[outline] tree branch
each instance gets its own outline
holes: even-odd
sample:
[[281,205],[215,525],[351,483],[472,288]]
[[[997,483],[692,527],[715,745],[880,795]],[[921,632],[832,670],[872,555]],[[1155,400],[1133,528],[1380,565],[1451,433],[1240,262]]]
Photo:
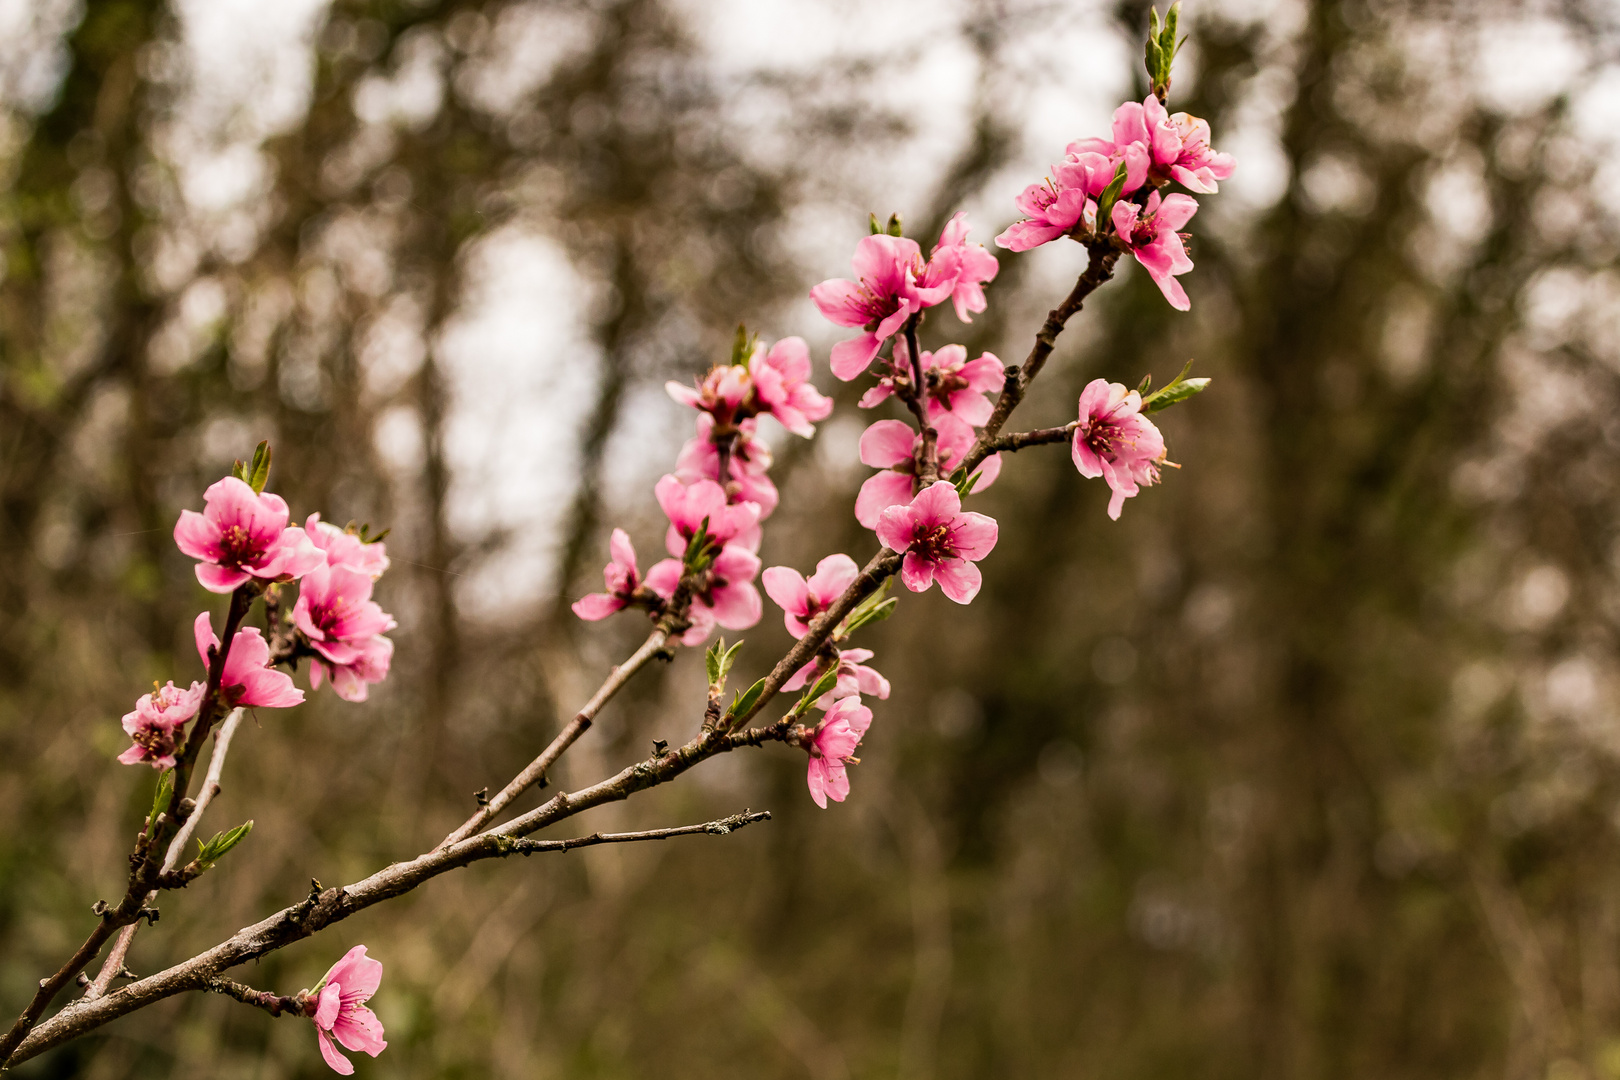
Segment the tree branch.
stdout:
[[1011,452],[1038,445],[1070,442],[1079,424],[1078,420],[1062,426],[1028,431],[999,436],[988,444],[988,453]]

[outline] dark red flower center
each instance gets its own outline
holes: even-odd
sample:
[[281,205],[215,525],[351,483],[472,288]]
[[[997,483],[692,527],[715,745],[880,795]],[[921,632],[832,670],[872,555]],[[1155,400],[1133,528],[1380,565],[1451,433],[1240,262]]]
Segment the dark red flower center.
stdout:
[[223,528],[219,543],[221,551],[220,565],[237,567],[256,562],[265,554],[264,548],[256,542],[251,531],[238,523]]

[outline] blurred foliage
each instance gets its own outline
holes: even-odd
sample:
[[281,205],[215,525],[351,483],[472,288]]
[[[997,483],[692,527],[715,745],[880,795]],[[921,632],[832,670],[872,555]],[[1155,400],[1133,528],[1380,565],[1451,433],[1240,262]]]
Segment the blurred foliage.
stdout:
[[[819,813],[803,792],[802,759],[776,750],[714,762],[689,781],[595,813],[582,828],[683,823],[753,805],[776,818],[737,837],[573,854],[454,874],[239,974],[290,994],[360,940],[389,965],[376,1005],[391,1045],[362,1075],[621,1077],[1620,1077],[1620,666],[1615,662],[1620,254],[1609,166],[1567,97],[1516,110],[1479,91],[1470,42],[1519,5],[1303,0],[1258,23],[1189,8],[1192,43],[1172,103],[1209,118],[1217,135],[1270,124],[1285,184],[1260,210],[1209,197],[1194,224],[1193,314],[1175,315],[1140,273],[1104,290],[1065,338],[1018,426],[1063,423],[1086,379],[1169,378],[1191,354],[1214,389],[1162,418],[1180,469],[1109,523],[1102,486],[1079,482],[1061,449],[1021,453],[981,501],[1003,536],[972,608],[904,595],[897,618],[864,633],[895,688],[864,745],[850,803]],[[785,236],[796,212],[908,128],[863,63],[739,83],[707,63],[684,7],[661,0],[455,3],[337,0],[316,29],[308,113],[268,141],[265,189],[244,209],[210,218],[182,193],[186,84],[177,17],[162,3],[92,0],[68,32],[61,84],[37,112],[14,108],[0,135],[0,782],[0,1000],[15,1008],[88,930],[92,900],[114,894],[151,778],[112,766],[120,715],[145,681],[193,673],[189,619],[207,598],[168,539],[174,516],[262,436],[277,449],[272,484],[298,511],[395,527],[381,599],[402,621],[394,674],[367,705],[266,712],[239,734],[217,816],[259,824],[226,866],[163,902],[164,921],[137,939],[130,966],[148,974],[304,893],[309,877],[345,882],[430,845],[536,751],[637,631],[627,620],[581,633],[565,604],[590,586],[614,520],[654,547],[648,500],[615,506],[605,472],[616,439],[654,471],[674,447],[635,430],[634,395],[708,366],[740,320],[774,337],[799,332],[804,288],[844,267],[800,264]],[[586,283],[594,361],[549,590],[515,614],[483,618],[457,584],[509,551],[512,535],[457,526],[449,434],[457,404],[441,343],[465,302],[479,245],[516,229],[557,243]],[[324,1076],[309,1027],[193,994],[136,1015],[16,1070],[29,1076]],[[585,783],[696,727],[702,662],[686,654],[614,703],[556,780]],[[1022,123],[1006,87],[982,74],[957,151],[924,205],[904,208],[926,241],[956,206],[986,196],[1008,218]],[[858,472],[794,445],[778,454],[784,504],[766,532],[767,565],[872,548],[847,511]],[[1032,256],[1006,256],[986,314],[966,328],[944,314],[923,328],[925,347],[952,339],[1014,359],[1056,293]],[[958,32],[985,74],[1013,65],[1044,15],[969,6]],[[1582,43],[1580,87],[1596,83],[1617,41],[1607,13],[1571,2],[1536,10]],[[730,122],[740,101],[777,109],[787,153],[759,154]],[[750,683],[788,640],[768,611],[733,678]],[[421,451],[404,459],[378,451],[378,428],[404,420]],[[1133,41],[1147,9],[1126,2],[1112,16]],[[563,50],[549,68],[523,59],[535,42]]]

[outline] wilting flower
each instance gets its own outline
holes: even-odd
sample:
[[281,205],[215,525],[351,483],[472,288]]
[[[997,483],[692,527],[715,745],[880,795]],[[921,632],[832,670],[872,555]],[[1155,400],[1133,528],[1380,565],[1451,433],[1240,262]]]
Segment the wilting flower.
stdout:
[[808,632],[809,622],[833,604],[858,576],[859,568],[852,558],[844,554],[833,554],[820,560],[815,573],[808,579],[792,568],[779,566],[765,570],[762,579],[766,592],[784,611],[784,623],[789,633],[798,639]]
[[1068,234],[1080,227],[1087,231],[1096,228],[1097,198],[1107,187],[1115,174],[1115,165],[1105,156],[1095,153],[1074,154],[1054,167],[1051,174],[1043,183],[1029,185],[1014,201],[1026,219],[1015,223],[994,239],[997,246],[1017,252],[1029,250]]
[[883,511],[876,529],[879,539],[892,550],[905,553],[900,576],[907,588],[915,592],[927,591],[937,577],[946,596],[963,605],[972,600],[981,586],[981,573],[974,563],[986,557],[996,544],[998,531],[995,520],[981,514],[961,511],[959,494],[951,483],[939,480],[921,491],[907,506],[891,506]]
[[931,259],[940,258],[942,251],[950,251],[957,265],[957,278],[952,294],[953,305],[958,318],[965,322],[972,322],[971,314],[987,310],[983,286],[996,277],[999,269],[998,259],[980,244],[969,244],[966,239],[970,229],[965,211],[958,211],[947,223],[931,255]]
[[1111,519],[1119,519],[1125,499],[1137,495],[1140,486],[1155,484],[1159,478],[1159,465],[1165,461],[1166,448],[1162,435],[1155,425],[1140,412],[1142,404],[1140,395],[1122,384],[1096,379],[1089,383],[1079,399],[1079,425],[1073,434],[1072,459],[1079,472],[1088,478],[1103,477],[1113,492],[1107,511]]
[[139,699],[135,710],[122,716],[122,726],[134,743],[117,758],[125,764],[147,763],[158,769],[172,767],[177,762],[173,756],[181,729],[197,712],[206,690],[204,683],[193,682],[188,689],[180,690],[172,681]]
[[362,1051],[375,1058],[386,1046],[383,1027],[375,1013],[364,1004],[379,990],[383,964],[366,956],[366,946],[360,945],[353,948],[331,967],[316,988],[302,994],[304,1014],[313,1019],[323,1060],[336,1072],[343,1075],[353,1075],[354,1065],[332,1044],[334,1040],[350,1051]]
[[577,616],[588,621],[600,620],[629,605],[641,583],[635,551],[627,534],[623,529],[613,528],[610,539],[610,561],[603,571],[606,592],[590,594],[573,603],[572,609]]
[[[757,624],[762,615],[763,605],[754,581],[760,570],[760,558],[752,551],[735,543],[724,546],[698,581],[687,616],[692,626],[682,635],[682,643],[689,646],[699,644],[709,636],[715,626],[735,630],[747,629]],[[673,595],[685,569],[679,559],[664,559],[650,568],[646,576],[647,587],[667,599]]]
[[[909,504],[919,488],[914,455],[921,439],[920,434],[903,421],[883,420],[872,424],[863,435],[859,443],[860,460],[868,466],[882,470],[864,482],[856,500],[855,513],[857,519],[865,528],[876,529],[881,514],[888,506]],[[936,432],[936,455],[942,471],[949,473],[974,444],[973,430],[950,413],[943,413],[933,422]],[[979,467],[980,479],[974,490],[985,490],[998,478],[1001,465],[1000,454],[986,457]]]
[[[289,707],[304,702],[303,691],[295,687],[289,675],[269,667],[270,649],[257,627],[247,627],[236,631],[224,668],[220,685],[227,702],[233,707]],[[220,649],[220,639],[212,632],[210,614],[204,611],[194,620],[194,639],[205,667],[211,664],[210,651]]]
[[824,419],[833,410],[833,403],[810,383],[811,363],[807,345],[801,337],[789,337],[779,341],[768,351],[758,346],[749,360],[749,368],[760,412],[772,415],[789,431],[804,437],[811,437],[815,430],[812,421]]
[[846,382],[860,375],[876,355],[884,341],[901,329],[910,316],[953,295],[959,278],[961,252],[953,247],[937,248],[934,257],[924,263],[919,245],[911,239],[880,234],[862,238],[851,261],[859,280],[830,279],[815,286],[809,294],[824,316],[837,325],[864,328],[863,335],[834,345],[830,359],[833,375]]
[[1174,308],[1185,311],[1190,309],[1190,302],[1184,290],[1174,277],[1192,270],[1194,265],[1177,230],[1186,224],[1198,209],[1197,202],[1188,195],[1177,193],[1163,198],[1156,189],[1149,195],[1145,207],[1126,201],[1116,203],[1111,214],[1116,233],[1129,244],[1133,255],[1148,273]]
[[757,549],[760,539],[758,524],[761,508],[751,501],[729,505],[724,490],[713,480],[701,479],[686,485],[674,474],[667,474],[655,485],[655,497],[670,521],[666,536],[666,548],[672,556],[682,557],[689,541],[706,522],[707,535],[715,542],[723,544],[734,542],[752,551]]
[[[729,495],[737,502],[753,502],[760,507],[759,520],[764,521],[779,503],[779,494],[767,474],[773,459],[770,449],[757,436],[757,421],[753,418],[737,422],[728,457]],[[675,476],[685,485],[700,479],[719,481],[719,452],[712,438],[714,418],[705,412],[697,417],[697,435],[685,443],[677,458]]]
[[315,547],[321,550],[328,566],[343,566],[366,574],[374,579],[380,577],[391,565],[383,541],[366,542],[353,533],[321,520],[317,512],[307,518],[304,528],[306,536]]
[[202,514],[184,509],[175,527],[174,538],[182,553],[202,561],[194,568],[199,581],[207,590],[225,594],[254,578],[270,581],[296,579],[326,560],[299,527],[289,525],[288,505],[277,495],[255,493],[250,485],[235,476],[221,479],[205,490],[206,507]]
[[[826,709],[837,700],[857,694],[871,696],[886,700],[891,692],[890,682],[875,669],[862,663],[875,655],[871,650],[857,648],[838,651],[837,680],[833,688],[814,703],[816,707]],[[797,691],[807,685],[820,663],[820,659],[812,659],[804,664],[782,687],[783,692]]]
[[837,701],[827,712],[810,741],[807,782],[810,794],[819,807],[825,808],[829,798],[837,802],[845,801],[850,789],[846,765],[859,763],[852,755],[872,721],[871,711],[862,705],[860,696],[848,696]]

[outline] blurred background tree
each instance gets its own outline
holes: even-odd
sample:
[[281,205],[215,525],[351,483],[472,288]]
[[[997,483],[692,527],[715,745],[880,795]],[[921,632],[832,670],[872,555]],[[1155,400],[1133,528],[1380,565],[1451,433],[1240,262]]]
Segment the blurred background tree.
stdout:
[[[1060,451],[1022,453],[983,500],[1003,531],[973,608],[910,597],[871,642],[896,693],[878,709],[849,804],[815,811],[794,754],[737,755],[583,826],[684,822],[753,805],[777,817],[732,840],[467,870],[265,961],[249,978],[290,993],[362,939],[391,966],[377,1006],[392,1047],[364,1069],[377,1076],[738,1077],[1620,1077],[1620,613],[1617,214],[1620,95],[1615,12],[1607,5],[1304,0],[1254,4],[1194,3],[1171,104],[1207,117],[1240,171],[1194,220],[1193,314],[1174,314],[1140,273],[1103,292],[1063,343],[1026,426],[1064,422],[1089,378],[1168,377],[1191,355],[1216,388],[1164,422],[1180,470],[1112,522]],[[1141,3],[682,4],[676,0],[335,0],[330,4],[24,0],[0,6],[0,245],[0,998],[12,1009],[85,931],[90,900],[113,893],[150,777],[114,767],[120,714],[145,680],[194,674],[188,620],[206,599],[168,537],[176,514],[261,437],[276,444],[275,486],[296,510],[394,527],[382,600],[402,621],[394,674],[366,706],[265,713],[239,737],[217,814],[259,821],[241,856],[172,900],[130,961],[144,975],[323,882],[347,880],[432,844],[549,737],[636,633],[631,621],[583,630],[565,604],[591,586],[612,523],[657,548],[650,488],[685,434],[660,387],[724,356],[733,326],[835,341],[803,298],[810,282],[840,274],[869,211],[899,210],[924,242],[962,205],[985,240],[1014,216],[1011,197],[1140,85]],[[28,1076],[322,1076],[307,1028],[192,995],[137,1015],[16,1070]],[[850,515],[860,424],[846,406],[811,444],[777,441],[784,505],[765,534],[767,565],[872,548]],[[685,655],[614,704],[558,780],[591,780],[696,725],[701,666]],[[1016,359],[1083,259],[1057,245],[1004,260],[988,312],[967,328],[942,315],[923,335]],[[769,611],[739,661],[747,675],[789,640]]]

